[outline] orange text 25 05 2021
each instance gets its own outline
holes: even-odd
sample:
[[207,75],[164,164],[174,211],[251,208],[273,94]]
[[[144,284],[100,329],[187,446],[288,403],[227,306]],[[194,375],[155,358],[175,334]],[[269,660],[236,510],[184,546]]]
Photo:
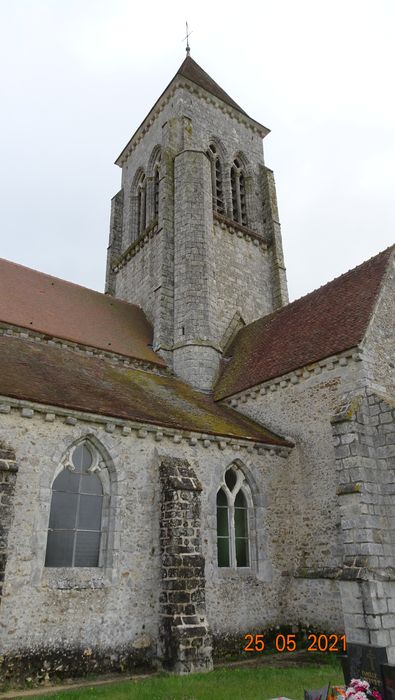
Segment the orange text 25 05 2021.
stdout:
[[[277,634],[271,643],[270,648],[279,652],[291,652],[302,649],[312,652],[345,652],[347,647],[346,640],[346,635],[330,634],[331,635],[310,633],[307,638],[307,647],[305,642],[298,649],[298,642],[296,638],[296,634]],[[253,635],[248,633],[244,635],[246,643],[242,651],[251,652],[262,652],[269,649],[265,642],[264,635],[260,634]]]

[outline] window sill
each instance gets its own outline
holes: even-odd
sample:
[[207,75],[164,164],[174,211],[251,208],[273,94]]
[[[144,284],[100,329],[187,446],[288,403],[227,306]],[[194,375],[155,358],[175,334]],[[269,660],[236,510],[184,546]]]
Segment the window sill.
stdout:
[[110,585],[110,581],[104,569],[100,567],[77,567],[73,568],[61,567],[49,567],[43,569],[43,573],[41,579],[41,586],[52,589],[65,590],[75,590],[100,589]]
[[250,577],[254,578],[256,577],[256,573],[254,569],[250,567],[239,567],[235,568],[229,567],[216,567],[215,571],[217,579],[229,579],[246,578]]

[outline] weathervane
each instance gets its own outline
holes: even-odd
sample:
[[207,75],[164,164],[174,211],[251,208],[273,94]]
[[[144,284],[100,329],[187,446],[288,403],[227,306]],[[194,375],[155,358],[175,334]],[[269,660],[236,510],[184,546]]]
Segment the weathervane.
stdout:
[[190,54],[189,37],[191,35],[192,31],[190,33],[188,27],[188,22],[186,22],[186,36],[183,40],[183,41],[186,40],[187,44],[186,43],[186,48],[187,56],[191,55]]

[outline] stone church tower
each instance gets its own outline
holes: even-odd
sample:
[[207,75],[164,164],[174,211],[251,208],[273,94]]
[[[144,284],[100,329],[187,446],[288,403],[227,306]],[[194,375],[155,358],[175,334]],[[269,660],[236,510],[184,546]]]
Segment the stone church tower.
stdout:
[[122,169],[122,188],[112,200],[111,226],[107,266],[106,292],[118,298],[140,305],[154,327],[154,347],[180,377],[202,390],[210,390],[217,376],[222,353],[240,328],[288,303],[287,288],[273,174],[264,164],[262,141],[269,131],[247,115],[188,55],[175,76],[123,150],[116,162]]

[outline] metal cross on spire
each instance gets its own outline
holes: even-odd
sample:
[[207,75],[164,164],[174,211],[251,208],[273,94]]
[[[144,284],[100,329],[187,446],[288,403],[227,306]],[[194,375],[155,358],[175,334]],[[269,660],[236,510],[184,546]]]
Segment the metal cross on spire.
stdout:
[[190,55],[189,36],[191,35],[192,31],[190,32],[189,33],[188,22],[186,22],[186,35],[184,39],[182,40],[185,41],[185,39],[187,43],[186,46],[186,51],[188,57]]

